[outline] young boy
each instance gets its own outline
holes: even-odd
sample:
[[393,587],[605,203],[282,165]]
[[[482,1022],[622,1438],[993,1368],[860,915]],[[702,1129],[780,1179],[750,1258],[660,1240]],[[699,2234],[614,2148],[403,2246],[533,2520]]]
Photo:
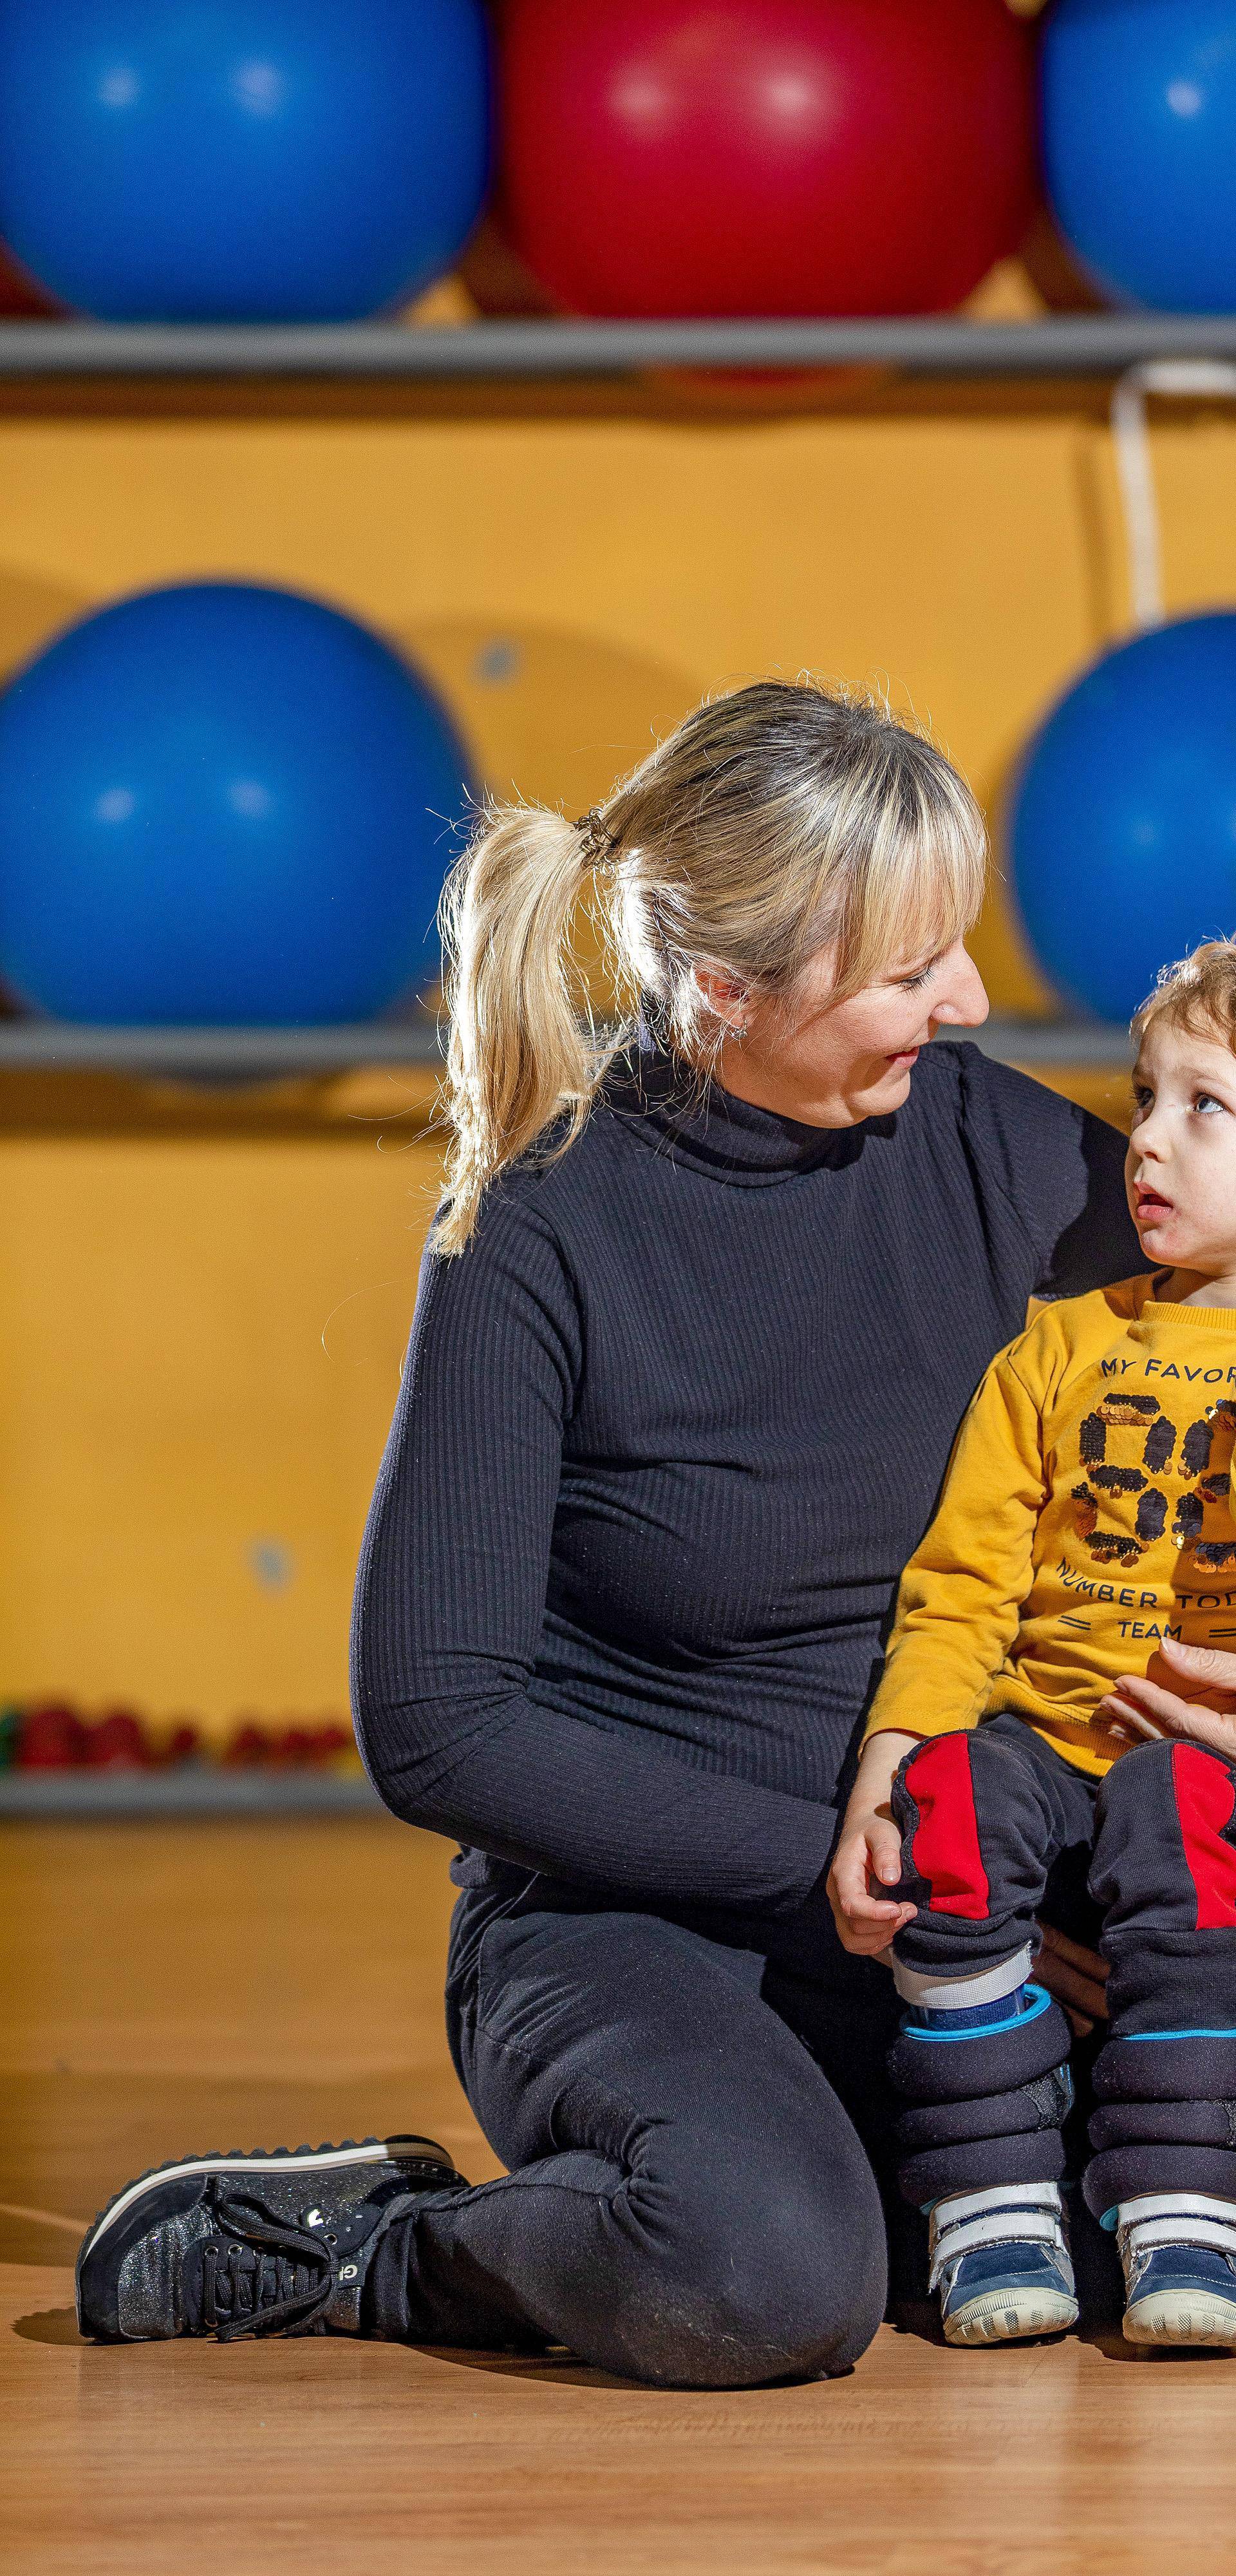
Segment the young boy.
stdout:
[[908,2106],[898,2125],[902,2191],[931,2214],[932,2275],[950,2342],[1008,2339],[1068,2326],[1078,2315],[1059,2195],[1070,2029],[1058,2004],[1028,1977],[1039,1936],[1035,1914],[1089,1890],[1108,1967],[1109,2036],[1097,2059],[1086,2203],[1119,2236],[1131,2342],[1236,2345],[1236,1717],[1200,1708],[1166,1736],[1140,1710],[1164,1699],[1143,1680],[1166,1641],[1217,1648],[1236,1640],[1236,1531],[1230,1485],[1236,1430],[1236,942],[1211,942],[1165,974],[1134,1024],[1138,1045],[1127,1178],[1131,1210],[1153,1274],[1046,1308],[987,1372],[960,1432],[937,1517],[904,1574],[893,1632],[834,1866],[831,1892],[842,1938],[851,1950],[888,1949],[905,2010],[889,2073]]

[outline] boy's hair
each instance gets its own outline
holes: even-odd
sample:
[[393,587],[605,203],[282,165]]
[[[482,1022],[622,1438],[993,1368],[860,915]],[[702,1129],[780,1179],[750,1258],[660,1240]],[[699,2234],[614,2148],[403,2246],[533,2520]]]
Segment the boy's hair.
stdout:
[[1189,956],[1161,968],[1155,987],[1132,1020],[1132,1035],[1138,1044],[1148,1027],[1160,1019],[1198,1035],[1216,1036],[1236,1053],[1236,939],[1217,939],[1201,943]]

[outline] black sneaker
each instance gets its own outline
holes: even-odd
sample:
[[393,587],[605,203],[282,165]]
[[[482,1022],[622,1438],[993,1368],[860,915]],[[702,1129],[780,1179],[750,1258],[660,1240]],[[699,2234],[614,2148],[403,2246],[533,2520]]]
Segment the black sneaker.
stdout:
[[224,2341],[247,2335],[360,2331],[362,2289],[374,2251],[393,2221],[410,2215],[425,2193],[466,2186],[443,2149],[424,2137],[400,2136],[341,2145],[185,2158],[150,2172],[122,2189],[95,2221],[82,2244],[76,2271],[78,2323],[83,2336],[105,2342],[213,2335]]

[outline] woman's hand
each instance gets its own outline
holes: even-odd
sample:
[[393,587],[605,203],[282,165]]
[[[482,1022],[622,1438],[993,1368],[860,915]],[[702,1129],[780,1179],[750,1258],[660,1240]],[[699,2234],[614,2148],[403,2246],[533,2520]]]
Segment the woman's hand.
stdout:
[[1096,2018],[1106,2018],[1105,1983],[1109,1969],[1100,1955],[1048,1925],[1039,1925],[1041,1945],[1034,1962],[1034,1974],[1065,2008],[1076,2035],[1088,2035]]
[[842,1946],[854,1955],[879,1955],[918,1911],[914,1905],[872,1895],[868,1881],[894,1887],[902,1877],[901,1836],[888,1807],[892,1783],[902,1757],[921,1739],[907,1734],[888,1732],[871,1737],[864,1748],[826,1886]]
[[1165,1637],[1151,1662],[1167,1666],[1168,1676],[1180,1685],[1175,1691],[1144,1674],[1123,1675],[1095,1712],[1127,1751],[1144,1739],[1178,1735],[1195,1740],[1230,1761],[1236,1761],[1236,1656],[1210,1648],[1190,1647]]

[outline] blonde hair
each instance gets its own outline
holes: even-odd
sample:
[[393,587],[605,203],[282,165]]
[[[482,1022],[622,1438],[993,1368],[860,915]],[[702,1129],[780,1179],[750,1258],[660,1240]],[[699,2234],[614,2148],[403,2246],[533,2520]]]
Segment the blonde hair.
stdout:
[[1217,939],[1201,943],[1189,956],[1162,967],[1153,990],[1132,1020],[1131,1032],[1137,1044],[1153,1022],[1160,1020],[1198,1035],[1215,1035],[1236,1053],[1236,939]]
[[443,1253],[459,1252],[470,1238],[485,1186],[553,1129],[553,1151],[564,1151],[581,1130],[608,1062],[629,1031],[604,1038],[577,1004],[572,925],[590,880],[619,991],[688,1065],[704,1072],[726,1030],[699,988],[698,969],[709,969],[753,998],[790,1000],[804,964],[824,946],[836,946],[837,998],[862,988],[888,963],[947,945],[971,925],[981,903],[987,854],[984,823],[969,789],[941,753],[874,702],[772,679],[738,689],[693,711],[580,823],[533,805],[491,806],[446,886],[441,913],[450,1026],[446,1110],[452,1140],[434,1242]]

